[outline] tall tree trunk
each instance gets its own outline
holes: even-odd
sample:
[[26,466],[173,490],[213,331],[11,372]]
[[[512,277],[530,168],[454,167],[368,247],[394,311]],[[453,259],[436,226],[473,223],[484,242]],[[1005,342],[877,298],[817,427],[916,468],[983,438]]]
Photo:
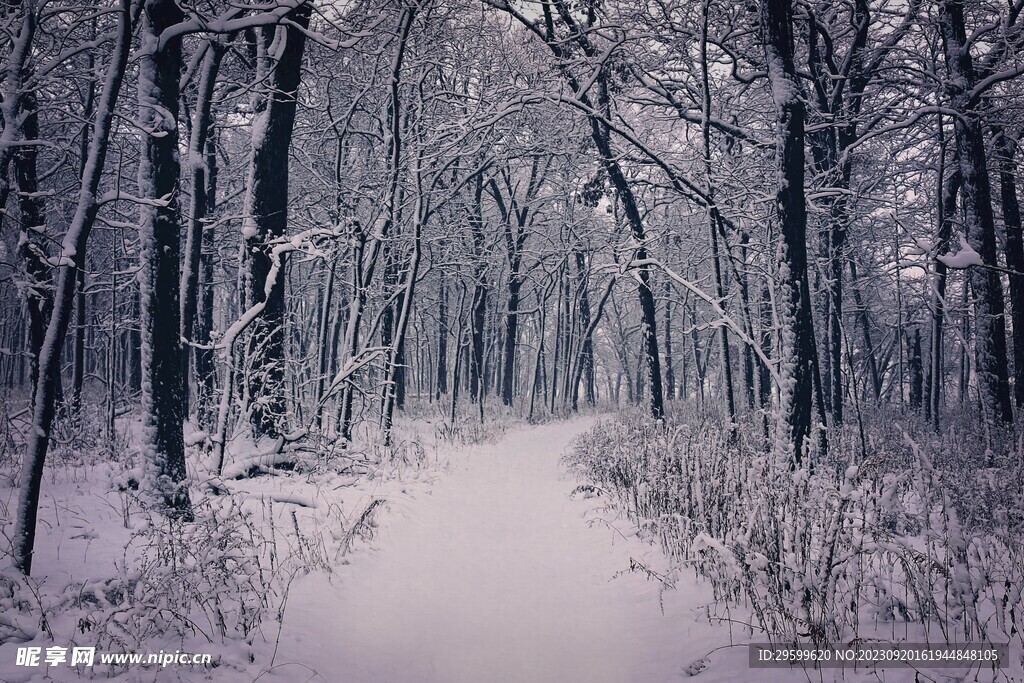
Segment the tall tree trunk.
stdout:
[[969,347],[971,336],[971,316],[968,306],[972,292],[971,282],[970,278],[965,278],[962,287],[960,343],[960,355],[959,364],[960,368],[958,388],[959,400],[961,406],[966,403],[971,379],[971,362],[969,354]]
[[[607,122],[612,116],[607,64],[600,63],[592,84],[596,91],[594,103],[577,78],[568,71],[563,71],[570,87],[583,104],[591,108],[594,113],[588,116],[591,138],[597,149],[600,162],[615,191],[617,200],[622,208],[634,242],[633,259],[640,264],[636,267],[637,292],[641,313],[642,356],[647,370],[649,390],[649,414],[658,421],[664,417],[664,399],[657,328],[656,308],[650,281],[650,269],[646,262],[648,258],[646,229],[635,196],[619,162],[620,155],[612,149],[611,129]],[[573,18],[567,3],[563,0],[552,3],[546,2],[542,4],[546,43],[556,57],[569,61],[566,44],[555,35],[555,24],[552,8],[556,9],[560,19],[571,31],[570,38],[588,58],[595,61],[602,58],[598,48]]]
[[447,286],[444,269],[439,274],[438,326],[435,399],[440,400],[441,396],[447,394],[448,371],[447,362],[448,332],[448,314],[447,310],[448,302]]
[[450,423],[454,426],[457,408],[457,403],[461,387],[461,379],[460,374],[462,366],[462,357],[463,349],[467,344],[465,337],[464,306],[467,293],[467,289],[463,281],[459,299],[458,313],[456,319],[458,325],[455,340],[455,355],[453,361],[451,392]]
[[178,112],[182,43],[180,37],[161,42],[161,34],[169,27],[182,21],[185,15],[174,0],[146,0],[143,10],[142,33],[143,54],[139,66],[139,104],[143,133],[143,149],[139,164],[139,189],[145,199],[164,202],[159,206],[143,205],[140,209],[141,270],[140,275],[140,324],[142,339],[142,383],[143,447],[145,455],[145,488],[174,514],[190,518],[191,508],[187,487],[183,431],[183,390],[185,378],[183,374],[179,298],[180,274],[179,267],[181,218],[179,210]]
[[[982,124],[977,103],[971,93],[976,81],[972,59],[967,43],[963,0],[941,0],[939,4],[939,18],[948,73],[952,107],[958,114],[954,119],[954,128],[963,180],[962,192],[968,240],[986,266],[998,266],[997,249],[990,183],[987,166]],[[999,273],[991,268],[973,267],[969,273],[975,297],[975,339],[976,373],[981,391],[984,420],[992,423],[1013,424],[1013,416],[1009,385],[1003,293]]]
[[[406,341],[409,336],[407,332],[403,332],[399,337],[395,354],[394,377],[394,390],[395,394],[394,403],[394,408],[398,410],[403,410],[405,405],[407,386],[407,371],[408,365],[406,357]],[[400,303],[404,306],[404,297]],[[407,326],[410,321],[406,321]]]
[[597,328],[603,316],[604,308],[614,288],[615,280],[611,279],[607,285],[603,294],[599,300],[595,314],[591,317],[589,311],[589,302],[587,306],[586,327],[582,331],[583,343],[583,351],[575,366],[574,375],[571,385],[571,400],[573,412],[578,410],[578,404],[579,386],[584,374],[589,373],[587,392],[588,405],[594,405],[595,401],[594,390],[594,380],[593,376],[594,370],[592,344],[593,333]]
[[191,197],[186,224],[186,240],[180,286],[180,337],[185,342],[182,351],[182,364],[184,378],[182,392],[183,414],[189,415],[190,393],[189,376],[193,331],[198,308],[198,297],[204,225],[210,210],[208,186],[207,143],[213,123],[212,107],[213,93],[222,56],[226,50],[226,46],[218,40],[210,40],[207,45],[197,92],[188,152],[189,167],[191,172]]
[[[201,294],[193,332],[197,346],[194,352],[194,373],[196,377],[198,392],[197,418],[200,428],[205,429],[212,426],[212,409],[215,386],[215,377],[214,350],[210,347],[213,329],[214,299],[214,260],[215,256],[214,229],[208,225],[203,228],[198,289]],[[204,191],[206,194],[205,207],[208,214],[212,212],[216,206],[218,172],[216,146],[213,135],[208,135],[206,149],[206,179]]]
[[304,47],[312,9],[310,2],[299,6],[288,15],[288,24],[263,27],[263,76],[268,79],[269,87],[253,125],[251,161],[248,175],[243,233],[248,251],[248,280],[250,305],[266,301],[259,320],[254,326],[249,343],[250,371],[248,390],[251,403],[251,421],[257,436],[277,436],[283,433],[286,413],[284,387],[284,331],[285,303],[283,262],[279,275],[267,291],[267,278],[273,264],[271,253],[275,241],[285,235],[288,221],[289,171],[289,152],[295,119]]
[[2,74],[6,91],[0,103],[0,119],[4,125],[0,137],[0,210],[5,209],[9,191],[7,176],[8,165],[13,158],[19,220],[18,251],[24,282],[23,294],[28,315],[28,332],[29,380],[33,387],[39,378],[39,359],[52,306],[52,284],[47,252],[45,206],[38,187],[38,162],[39,122],[36,91],[25,86],[32,76],[31,56],[37,28],[37,1],[29,0],[18,7],[18,3],[8,0],[2,7],[12,20],[17,21],[19,8],[21,13],[17,34],[11,37],[11,49]]
[[[931,401],[930,412],[934,427],[938,428],[944,373],[944,352],[943,339],[946,308],[947,266],[940,258],[935,260],[934,301],[931,338],[931,363],[929,400]],[[939,200],[938,205],[939,221],[937,255],[945,255],[948,251],[953,228],[957,215],[957,199],[962,180],[958,157],[954,147],[952,151],[952,163],[945,169],[945,151],[943,151],[943,176],[939,180]]]
[[851,256],[849,260],[850,282],[853,293],[857,316],[861,328],[865,359],[868,365],[869,375],[872,385],[873,397],[876,403],[880,400],[882,387],[882,378],[878,366],[867,309],[858,285],[858,274],[855,260]]
[[[656,308],[650,282],[650,271],[645,264],[638,268],[636,277],[638,285],[637,292],[641,310],[642,360],[646,367],[649,390],[649,412],[653,418],[660,420],[664,415],[664,399],[657,334]],[[626,217],[635,244],[634,259],[642,264],[648,259],[644,224],[631,187],[619,165],[617,155],[612,151],[609,128],[598,117],[591,117],[591,136],[597,146],[602,162],[616,192]],[[609,105],[606,83],[599,83],[601,108],[606,110]]]
[[698,405],[703,406],[705,398],[705,370],[706,364],[702,356],[700,344],[699,334],[697,330],[697,318],[696,303],[689,307],[690,339],[691,347],[694,363]]
[[71,411],[77,416],[81,409],[86,366],[85,361],[86,345],[85,341],[87,324],[87,308],[85,271],[81,270],[77,274],[75,313],[75,321],[73,341],[74,362],[72,373]]
[[332,331],[331,320],[331,314],[334,309],[333,298],[337,265],[337,261],[332,259],[327,268],[327,274],[323,289],[321,307],[319,314],[317,337],[317,364],[316,417],[317,425],[322,431],[323,425],[323,404],[327,378],[331,373],[331,348],[330,339]]
[[137,280],[133,280],[129,286],[130,290],[128,297],[129,301],[128,326],[125,342],[126,346],[124,356],[126,374],[125,381],[132,395],[142,392],[142,340],[140,322],[141,318],[140,305],[140,294]]
[[672,335],[672,290],[670,286],[668,290],[669,295],[666,299],[665,305],[664,322],[665,329],[664,334],[665,387],[665,393],[666,399],[670,401],[676,399],[676,384],[674,355]]
[[601,298],[596,315],[592,316],[589,294],[589,278],[585,258],[581,250],[575,250],[575,259],[579,296],[579,305],[580,324],[583,331],[579,356],[576,361],[577,369],[572,386],[572,402],[574,411],[578,408],[579,386],[581,379],[584,383],[586,404],[593,406],[595,402],[595,396],[593,332],[597,325],[592,321],[600,319],[606,297]]
[[[405,304],[406,298],[414,287],[406,281],[408,270],[399,277],[398,264],[392,261],[386,269],[384,279],[385,288],[398,287],[398,292],[393,304],[386,307],[382,313],[381,328],[381,346],[388,349],[385,364],[385,379],[382,392],[382,423],[389,431],[392,417],[391,413],[396,408],[401,409],[404,405],[405,359],[404,355],[405,337],[399,333],[403,311],[407,308]],[[410,261],[409,267],[418,267],[419,252],[418,247],[414,250],[415,261]]]
[[60,354],[70,321],[78,270],[84,268],[87,243],[99,206],[96,200],[104,166],[117,98],[127,66],[132,30],[131,4],[129,0],[122,0],[112,56],[97,108],[87,161],[75,212],[69,224],[62,248],[64,258],[58,267],[53,307],[48,324],[39,361],[39,371],[33,398],[32,420],[34,428],[28,432],[25,456],[22,464],[21,495],[17,506],[12,553],[15,567],[27,575],[31,573],[40,492],[44,465],[55,411],[56,395],[56,379],[60,371]]
[[[771,297],[766,280],[762,285],[760,295],[758,315],[759,321],[759,343],[761,351],[765,358],[771,358],[773,354],[772,336],[773,324],[773,317]],[[765,363],[759,363],[758,368],[758,390],[759,404],[763,417],[762,424],[764,436],[767,443],[770,435],[769,414],[772,391],[772,381],[770,367]]]
[[1011,317],[1014,378],[1014,403],[1019,408],[1024,405],[1024,233],[1022,229],[1020,207],[1016,189],[1016,169],[1015,158],[1017,141],[1001,129],[996,129],[994,139],[999,168],[1001,204],[1006,237],[1005,255],[1007,267],[1011,272],[1009,276],[1009,300]]
[[[86,369],[85,356],[86,346],[87,308],[85,270],[78,270],[76,288],[75,325],[73,342],[74,358],[72,381],[71,407],[74,415],[80,414]],[[90,81],[86,87],[83,111],[85,121],[79,137],[80,166],[78,170],[80,181],[85,176],[91,128],[90,120],[93,115],[95,96],[95,81]],[[95,66],[95,59],[91,51],[86,59],[86,66],[91,73]],[[95,35],[95,19],[92,23],[92,34]]]
[[[702,104],[701,127],[706,181],[707,217],[716,293],[717,298],[725,307],[725,294],[719,245],[719,229],[721,225],[721,219],[715,199],[715,186],[713,180],[713,166],[711,142],[711,102],[708,47],[710,0],[705,0],[702,7],[702,18],[700,47],[702,83]],[[736,438],[736,411],[730,347],[726,325],[721,325],[718,330],[720,349],[720,356],[729,422],[728,433],[731,441]]]
[[[35,92],[29,91],[21,95],[20,110],[15,114],[22,119],[21,130],[24,140],[30,143],[18,147],[13,155],[14,174],[17,190],[20,228],[19,233],[19,248],[26,284],[25,298],[28,312],[29,332],[30,382],[34,385],[38,378],[38,361],[44,341],[46,326],[52,307],[52,283],[47,251],[45,207],[42,196],[39,192],[37,170],[39,126]],[[21,78],[28,79],[27,67]]]
[[[34,97],[34,93],[24,90],[25,82],[30,73],[30,65],[37,26],[39,6],[38,0],[5,0],[3,8],[10,18],[10,23],[4,26],[13,30],[15,24],[20,24],[16,34],[10,36],[5,42],[11,46],[2,63],[3,72],[0,76],[0,81],[5,91],[0,102],[0,180],[0,209],[6,209],[9,194],[8,171],[11,159],[17,149],[16,144],[22,136],[22,125],[23,109],[31,113],[35,108],[34,102],[23,108],[23,97]],[[17,13],[19,6],[22,13],[19,23]]]
[[542,292],[538,291],[536,293],[539,322],[537,326],[537,345],[529,405],[528,420],[532,420],[534,416],[537,395],[542,392],[541,382],[544,377],[545,365],[545,344],[547,321],[547,303],[554,286],[553,278]]
[[477,401],[481,399],[485,389],[484,377],[485,333],[488,290],[486,280],[486,276],[481,270],[475,283],[471,311],[470,349],[469,362],[469,380],[470,400]]
[[517,255],[514,271],[510,272],[508,284],[503,367],[502,374],[502,401],[504,405],[511,406],[513,401],[515,382],[517,341],[518,337],[518,311],[522,281],[518,271],[519,260]]
[[483,188],[483,178],[479,174],[476,180],[469,220],[477,264],[474,269],[474,289],[470,312],[471,331],[470,329],[469,381],[470,399],[474,401],[480,401],[485,390],[484,371],[485,341],[485,331],[487,311],[488,285],[486,271],[484,248],[484,230],[481,203]]
[[549,409],[553,414],[558,393],[559,379],[559,365],[561,357],[565,352],[563,346],[563,333],[566,283],[565,282],[565,263],[559,265],[557,276],[557,294],[555,308],[554,346],[552,357],[552,368],[550,384],[550,402]]
[[762,0],[762,20],[765,36],[765,47],[776,110],[776,159],[777,189],[776,204],[782,240],[778,252],[780,277],[779,316],[783,327],[782,366],[788,369],[780,390],[780,422],[776,438],[776,451],[785,453],[797,463],[802,461],[805,445],[812,431],[814,381],[818,360],[813,326],[807,266],[806,229],[807,220],[804,184],[804,132],[805,110],[794,66],[793,8],[788,0]]
[[908,362],[910,391],[909,402],[912,409],[921,410],[923,398],[923,364],[920,329],[914,328],[912,335],[908,335]]
[[[379,233],[368,234],[358,223],[354,222],[353,289],[349,310],[345,341],[345,362],[354,361],[358,353],[362,324],[369,288],[374,278],[384,240],[390,233],[398,221],[402,147],[402,110],[400,86],[402,70],[410,33],[417,14],[417,5],[409,5],[402,12],[398,29],[398,45],[392,59],[390,74],[390,90],[387,111],[388,124],[387,161],[388,174],[386,196],[387,211]],[[351,442],[355,396],[355,386],[349,380],[344,386],[338,408],[339,435],[343,442]]]
[[423,200],[422,194],[418,194],[414,228],[412,253],[401,284],[404,293],[399,297],[398,312],[394,329],[394,340],[388,352],[389,357],[385,367],[390,370],[390,377],[385,377],[384,388],[384,403],[382,409],[382,429],[386,444],[390,445],[392,437],[393,414],[397,401],[397,375],[401,368],[400,353],[404,345],[414,302],[415,287],[419,271],[421,252],[423,214],[420,204]]

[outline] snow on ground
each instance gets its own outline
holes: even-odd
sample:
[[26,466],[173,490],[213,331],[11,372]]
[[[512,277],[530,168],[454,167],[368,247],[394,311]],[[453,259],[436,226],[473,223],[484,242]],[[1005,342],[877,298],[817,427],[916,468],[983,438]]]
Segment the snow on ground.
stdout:
[[[289,590],[272,601],[283,608],[283,624],[267,615],[251,651],[238,639],[212,645],[195,638],[185,651],[214,653],[223,663],[214,669],[136,667],[121,673],[118,681],[324,681],[332,683],[612,683],[698,680],[703,682],[832,680],[836,673],[748,669],[746,643],[765,639],[751,636],[742,624],[750,621],[741,608],[732,611],[733,625],[709,621],[705,606],[712,601],[711,590],[688,573],[671,573],[660,550],[637,535],[634,527],[603,506],[605,500],[572,495],[578,483],[568,478],[559,462],[576,435],[593,425],[593,417],[513,429],[495,443],[456,448],[440,446],[432,462],[348,482],[288,475],[232,482],[238,495],[259,514],[274,499],[270,520],[293,517],[307,539],[322,538],[320,558],[330,560],[332,567],[297,575]],[[111,550],[128,537],[116,494],[87,495],[91,483],[67,472],[63,485],[50,484],[45,502],[40,563],[51,569],[50,582],[110,575]],[[17,642],[0,645],[0,681],[80,680],[68,667],[30,670],[12,666]],[[340,529],[352,529],[354,518],[374,500],[382,500],[373,539],[343,554]],[[74,626],[54,621],[54,641],[38,636],[32,644],[57,644]],[[911,670],[890,670],[870,680],[914,681]],[[657,576],[674,576],[675,588],[667,591]],[[864,671],[846,674],[846,681],[866,680]],[[153,642],[150,651],[174,645]]]
[[[373,550],[355,555],[350,566],[333,575],[311,574],[293,585],[271,680],[451,682],[671,681],[685,678],[683,670],[714,648],[729,644],[728,630],[701,619],[700,606],[711,599],[710,591],[694,584],[679,590],[662,592],[658,581],[628,571],[631,557],[663,571],[664,561],[654,547],[605,524],[593,523],[593,504],[569,497],[576,483],[560,475],[559,459],[575,435],[593,423],[584,419],[513,431],[499,443],[468,448],[453,457],[452,469],[425,495],[391,506]],[[700,680],[748,680],[745,648],[736,648],[727,665],[711,664]]]

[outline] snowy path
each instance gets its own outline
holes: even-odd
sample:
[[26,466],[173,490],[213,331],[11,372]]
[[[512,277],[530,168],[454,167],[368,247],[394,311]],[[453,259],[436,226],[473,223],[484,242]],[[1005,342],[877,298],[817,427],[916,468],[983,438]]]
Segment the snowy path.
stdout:
[[[463,450],[431,492],[395,506],[384,517],[372,551],[362,550],[330,578],[316,574],[295,583],[290,596],[274,672],[263,679],[371,682],[598,682],[683,680],[683,668],[723,641],[724,632],[700,619],[695,607],[709,598],[701,588],[665,592],[665,614],[660,610],[658,585],[635,573],[612,577],[629,566],[629,557],[658,557],[651,547],[634,539],[627,541],[607,525],[589,525],[583,515],[593,505],[569,497],[575,485],[561,470],[558,461],[574,436],[592,423],[588,419],[514,431],[495,444]],[[702,672],[701,681],[728,675],[721,670]],[[727,658],[738,665],[735,648]]]

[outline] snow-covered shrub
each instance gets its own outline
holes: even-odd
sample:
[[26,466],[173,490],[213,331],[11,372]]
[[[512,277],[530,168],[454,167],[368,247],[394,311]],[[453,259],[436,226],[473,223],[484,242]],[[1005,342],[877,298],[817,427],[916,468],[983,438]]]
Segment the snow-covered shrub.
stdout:
[[465,401],[458,404],[454,420],[450,412],[450,403],[445,402],[445,413],[434,423],[434,437],[436,442],[463,445],[476,444],[494,441],[501,437],[513,423],[519,419],[511,408],[504,407],[495,399],[482,411],[479,404]]
[[115,621],[120,632],[139,641],[171,631],[184,635],[199,635],[212,642],[234,637],[246,638],[258,627],[271,592],[271,576],[263,556],[267,543],[240,505],[230,497],[222,500],[210,499],[195,507],[195,522],[184,522],[153,514],[147,528],[136,533],[124,556],[124,608],[134,616]]
[[253,642],[265,615],[276,606],[274,574],[269,561],[271,549],[243,509],[230,499],[209,499],[195,507],[195,521],[183,522],[154,514],[135,532],[119,563],[120,575],[85,582],[69,581],[63,584],[41,583],[12,571],[0,576],[0,640],[28,641],[45,636],[46,641],[83,643],[110,652],[143,651],[158,644],[166,649],[192,643]]
[[780,640],[840,641],[855,638],[897,638],[1002,642],[1019,637],[1024,621],[1024,536],[1021,523],[1021,463],[1018,452],[1000,458],[968,441],[958,430],[932,436],[923,428],[921,444],[890,419],[869,423],[863,445],[855,429],[832,434],[832,455],[811,470],[783,467],[757,446],[760,427],[752,420],[735,444],[729,443],[721,421],[693,412],[679,414],[662,427],[635,413],[600,422],[578,441],[568,463],[629,515],[639,528],[658,540],[679,568],[689,566],[712,584],[718,602],[748,605],[756,628]]

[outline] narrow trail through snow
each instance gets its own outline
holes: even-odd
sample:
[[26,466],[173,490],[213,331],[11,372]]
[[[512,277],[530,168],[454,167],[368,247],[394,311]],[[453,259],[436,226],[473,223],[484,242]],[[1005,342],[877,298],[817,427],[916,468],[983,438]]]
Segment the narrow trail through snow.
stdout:
[[[617,574],[629,569],[629,557],[657,559],[658,553],[647,544],[624,537],[608,525],[588,523],[584,515],[594,504],[569,497],[576,484],[558,464],[574,437],[593,423],[589,418],[512,431],[497,443],[470,448],[453,455],[452,466],[427,493],[395,505],[384,516],[372,550],[362,549],[332,576],[310,575],[292,587],[272,679],[368,682],[606,682],[683,680],[685,667],[722,642],[723,630],[709,625],[696,608],[708,597],[703,589],[695,587],[660,594],[659,584],[638,573]],[[701,680],[720,677],[722,670],[702,672]]]

